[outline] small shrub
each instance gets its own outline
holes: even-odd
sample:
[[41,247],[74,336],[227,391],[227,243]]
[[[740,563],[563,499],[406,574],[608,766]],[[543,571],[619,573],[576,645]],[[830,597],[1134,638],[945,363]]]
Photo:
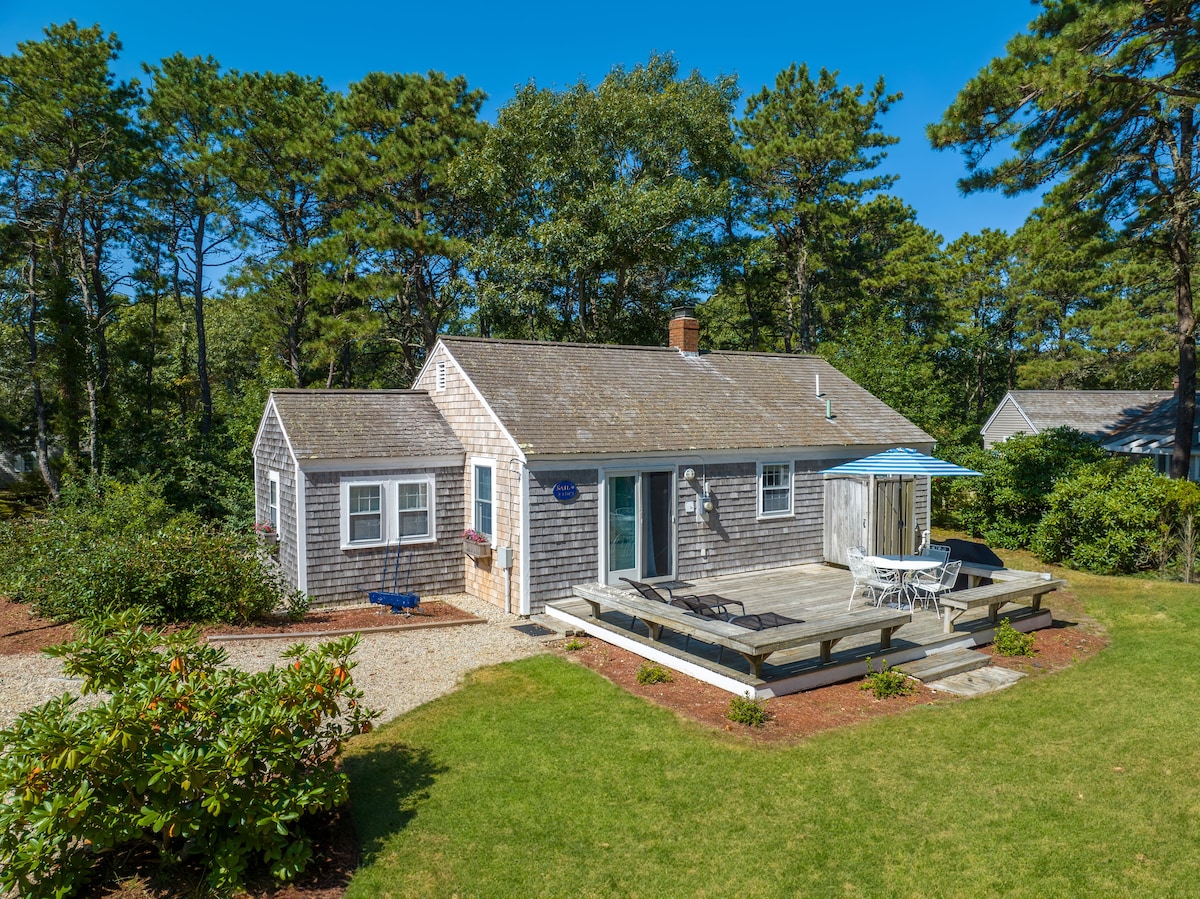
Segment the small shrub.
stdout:
[[564,643],[564,649],[568,652],[574,652],[585,648],[589,645],[588,641],[573,637]]
[[877,699],[886,699],[894,697],[908,695],[916,691],[916,685],[912,680],[901,672],[890,668],[886,660],[882,660],[878,670],[873,670],[872,661],[868,656],[866,663],[868,672],[860,686],[860,690],[870,690]]
[[636,676],[637,683],[641,685],[649,685],[672,682],[673,678],[669,671],[661,665],[646,663],[640,666]]
[[748,694],[744,696],[732,696],[726,717],[731,721],[753,727],[760,727],[766,724],[770,717],[764,700],[753,698]]
[[306,867],[312,853],[303,817],[346,802],[348,779],[336,766],[339,749],[351,736],[367,731],[375,714],[362,705],[351,676],[355,636],[324,643],[315,650],[295,645],[284,654],[289,664],[250,674],[225,666],[225,650],[200,642],[198,628],[172,633],[144,630],[145,613],[131,612],[101,621],[87,621],[79,639],[49,652],[64,659],[65,674],[82,679],[82,692],[109,694],[103,702],[81,710],[69,693],[20,715],[11,728],[0,732],[0,895],[16,887],[24,897],[76,895],[104,860],[126,856],[145,846],[167,864],[188,856],[202,862],[210,890],[227,895],[242,884],[251,865],[264,866],[279,880],[292,879]]
[[288,621],[297,622],[302,620],[310,609],[310,597],[305,593],[298,590],[293,590],[284,597],[284,607]]
[[1032,634],[1025,634],[1013,628],[1009,618],[1004,618],[996,629],[994,637],[994,648],[999,655],[1011,657],[1020,656],[1033,656],[1034,638]]

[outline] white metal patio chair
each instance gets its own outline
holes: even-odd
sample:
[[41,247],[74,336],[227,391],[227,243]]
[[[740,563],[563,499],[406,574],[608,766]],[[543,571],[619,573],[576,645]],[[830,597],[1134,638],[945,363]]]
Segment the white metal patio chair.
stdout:
[[854,583],[847,609],[851,609],[855,598],[860,590],[865,588],[876,606],[880,606],[887,597],[893,594],[900,595],[902,590],[901,580],[890,572],[881,571],[869,562],[861,553],[850,550],[847,555],[848,566],[854,578]]
[[938,572],[938,576],[927,580],[919,579],[910,583],[910,588],[921,597],[922,605],[926,607],[929,600],[933,601],[936,614],[941,615],[937,599],[939,595],[953,589],[957,580],[962,564],[961,560],[945,563]]
[[918,555],[924,558],[930,558],[935,559],[944,564],[949,560],[950,548],[944,545],[930,544],[923,547]]

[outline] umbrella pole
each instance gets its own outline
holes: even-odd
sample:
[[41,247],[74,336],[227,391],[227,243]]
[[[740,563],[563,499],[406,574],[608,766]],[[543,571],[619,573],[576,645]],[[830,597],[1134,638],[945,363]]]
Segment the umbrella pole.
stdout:
[[869,476],[868,511],[868,535],[869,554],[874,555],[878,554],[876,520],[876,477],[872,472]]

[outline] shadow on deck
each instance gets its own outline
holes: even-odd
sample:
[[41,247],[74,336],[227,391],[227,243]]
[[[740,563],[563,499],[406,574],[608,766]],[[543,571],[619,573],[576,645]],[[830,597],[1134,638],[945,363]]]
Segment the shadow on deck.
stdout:
[[[953,633],[947,634],[932,605],[926,611],[918,601],[911,621],[894,632],[889,649],[880,649],[878,631],[846,638],[837,643],[828,663],[822,663],[817,645],[805,645],[773,653],[762,665],[761,676],[755,677],[749,664],[738,653],[665,628],[659,641],[651,639],[646,624],[611,608],[595,618],[587,601],[577,598],[549,602],[545,612],[574,629],[731,692],[761,698],[784,695],[862,677],[866,672],[866,657],[898,665],[951,649],[975,647],[993,642],[994,626],[986,609],[971,610],[959,616]],[[812,622],[845,614],[853,583],[848,571],[820,564],[807,564],[668,584],[675,593],[717,594],[744,604],[747,614],[775,613]],[[1053,621],[1049,609],[1017,606],[1004,609],[1002,616],[1010,619],[1014,628],[1027,632],[1049,626]],[[870,608],[870,602],[860,595],[854,601],[854,609]]]

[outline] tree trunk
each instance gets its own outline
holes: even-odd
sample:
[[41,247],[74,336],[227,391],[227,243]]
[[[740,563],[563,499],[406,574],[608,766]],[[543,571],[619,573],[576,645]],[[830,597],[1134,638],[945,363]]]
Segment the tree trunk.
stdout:
[[1171,236],[1170,249],[1176,306],[1179,349],[1177,411],[1173,452],[1171,462],[1171,478],[1186,479],[1189,471],[1195,419],[1196,359],[1195,318],[1190,274],[1193,213],[1196,198],[1193,186],[1194,121],[1191,107],[1180,109],[1179,143],[1175,163],[1175,191],[1171,213]]
[[1172,242],[1174,292],[1176,302],[1179,352],[1178,371],[1179,382],[1173,453],[1171,463],[1171,478],[1187,479],[1192,448],[1195,417],[1196,371],[1196,355],[1195,320],[1190,279],[1190,235],[1185,231],[1176,234]]
[[60,495],[60,483],[50,464],[48,411],[42,388],[39,361],[39,348],[37,336],[37,325],[40,307],[36,288],[37,274],[37,253],[33,250],[29,260],[26,290],[27,294],[28,322],[25,329],[28,346],[28,359],[35,415],[36,436],[35,451],[39,470],[53,500],[57,500]]
[[796,294],[799,301],[800,311],[799,338],[801,352],[810,353],[814,352],[814,313],[811,292],[811,285],[809,281],[807,269],[808,253],[807,248],[802,245],[797,255],[795,271]]
[[204,267],[204,245],[206,226],[206,212],[200,211],[193,234],[194,269],[193,280],[193,299],[196,334],[197,372],[199,385],[201,409],[201,434],[206,435],[210,432],[212,421],[212,402],[207,361],[207,351],[205,322],[203,277]]

